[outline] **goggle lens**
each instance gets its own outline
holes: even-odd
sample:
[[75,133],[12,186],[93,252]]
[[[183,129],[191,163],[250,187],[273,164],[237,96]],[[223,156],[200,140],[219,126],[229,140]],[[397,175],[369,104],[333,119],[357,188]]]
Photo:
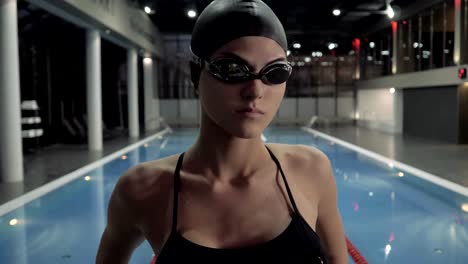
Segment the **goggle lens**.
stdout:
[[233,84],[255,79],[259,79],[267,85],[277,85],[286,82],[290,77],[292,69],[291,65],[287,62],[282,61],[273,63],[263,68],[258,75],[250,71],[249,67],[244,63],[235,59],[221,58],[223,59],[218,59],[211,62],[207,62],[207,68],[210,73],[218,79],[226,83]]

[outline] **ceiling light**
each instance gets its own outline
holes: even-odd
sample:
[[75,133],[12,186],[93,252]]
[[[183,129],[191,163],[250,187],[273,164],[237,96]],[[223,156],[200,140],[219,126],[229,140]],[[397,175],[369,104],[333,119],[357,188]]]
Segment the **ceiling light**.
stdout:
[[369,45],[370,48],[375,48],[375,42],[370,42]]
[[190,18],[195,18],[197,16],[197,12],[193,10],[189,10],[188,12],[187,10],[187,16]]
[[304,61],[307,63],[311,62],[311,57],[305,57]]
[[392,19],[394,18],[395,14],[394,10],[391,5],[388,5],[386,12],[389,18]]
[[328,46],[329,50],[332,50],[336,48],[336,44],[334,43],[330,43]]
[[336,16],[340,16],[341,12],[341,10],[339,9],[334,9],[333,11],[333,15]]
[[312,57],[322,57],[323,55],[323,53],[319,51],[312,52]]
[[152,62],[152,58],[147,57],[143,59],[143,62],[146,64],[150,64]]
[[151,8],[149,6],[145,6],[144,9],[144,10],[147,14],[151,14],[153,12]]
[[293,48],[298,49],[302,48],[301,47],[301,44],[299,43],[294,43],[293,46]]
[[396,92],[395,88],[391,88],[390,91],[391,94],[394,94]]

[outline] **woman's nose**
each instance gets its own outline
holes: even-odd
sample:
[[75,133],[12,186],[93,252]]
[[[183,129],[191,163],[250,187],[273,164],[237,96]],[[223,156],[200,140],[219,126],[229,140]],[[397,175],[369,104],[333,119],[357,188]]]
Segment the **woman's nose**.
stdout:
[[252,80],[246,81],[241,92],[241,96],[244,98],[249,99],[253,99],[262,98],[264,94],[266,87],[266,85],[259,79],[256,79]]

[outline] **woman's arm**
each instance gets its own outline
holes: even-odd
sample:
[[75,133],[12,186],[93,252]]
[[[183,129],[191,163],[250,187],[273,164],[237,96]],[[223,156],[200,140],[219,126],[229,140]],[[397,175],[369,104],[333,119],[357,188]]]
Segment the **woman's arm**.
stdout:
[[318,207],[318,215],[316,228],[326,250],[330,264],[344,264],[348,263],[348,258],[346,242],[344,230],[341,217],[337,205],[337,193],[336,184],[332,169],[331,163],[324,153],[320,159],[320,167],[322,187],[322,191]]
[[136,217],[130,206],[129,190],[131,190],[131,181],[130,177],[132,177],[130,172],[120,178],[111,196],[108,209],[108,217],[107,224],[101,239],[96,259],[96,264],[127,264],[134,249],[143,242],[144,238],[137,225]]

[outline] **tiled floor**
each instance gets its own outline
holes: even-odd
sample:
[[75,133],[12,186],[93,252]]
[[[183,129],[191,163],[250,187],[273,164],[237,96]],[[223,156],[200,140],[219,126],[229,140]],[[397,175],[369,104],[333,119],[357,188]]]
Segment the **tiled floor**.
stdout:
[[32,154],[28,154],[24,156],[24,181],[17,183],[0,183],[0,204],[4,203],[45,184],[61,176],[65,175],[90,163],[117,151],[143,138],[147,137],[156,132],[143,134],[138,139],[131,139],[125,135],[117,136],[109,140],[104,141],[104,150],[101,152],[89,152],[86,145],[67,145],[59,144],[44,148]]
[[341,127],[315,128],[316,130],[377,153],[387,157],[441,177],[466,187],[468,187],[468,145],[460,145],[406,136],[389,134],[365,128],[351,126],[346,127]]

